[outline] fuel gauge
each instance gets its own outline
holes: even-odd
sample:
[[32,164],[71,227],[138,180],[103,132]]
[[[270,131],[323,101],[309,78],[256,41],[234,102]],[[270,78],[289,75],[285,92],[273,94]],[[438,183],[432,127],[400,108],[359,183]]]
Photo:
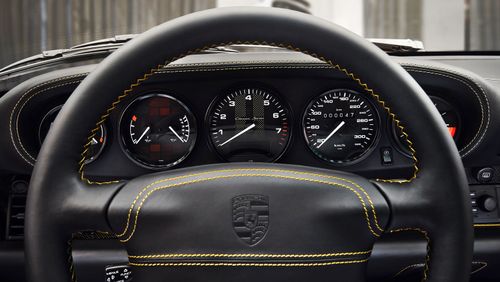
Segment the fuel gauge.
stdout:
[[120,123],[120,127],[123,147],[129,157],[134,161],[145,167],[152,168],[164,168],[173,166],[179,163],[186,158],[193,149],[196,139],[196,124],[194,116],[188,108],[183,103],[171,96],[163,94],[152,94],[138,98],[132,102],[123,113]]

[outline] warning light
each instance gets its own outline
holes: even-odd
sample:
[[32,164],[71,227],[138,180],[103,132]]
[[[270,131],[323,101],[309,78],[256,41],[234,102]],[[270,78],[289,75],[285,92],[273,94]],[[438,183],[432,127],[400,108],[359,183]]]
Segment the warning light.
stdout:
[[448,127],[449,132],[452,137],[455,137],[456,131],[457,128],[455,127]]

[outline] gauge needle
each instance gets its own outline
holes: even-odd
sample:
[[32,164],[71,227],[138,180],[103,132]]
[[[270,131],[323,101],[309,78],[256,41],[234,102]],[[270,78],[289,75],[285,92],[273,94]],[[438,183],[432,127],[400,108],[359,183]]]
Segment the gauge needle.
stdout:
[[150,131],[150,127],[148,126],[144,131],[140,137],[135,141],[133,141],[134,144],[138,144],[146,134]]
[[227,140],[219,145],[219,147],[223,146],[231,141],[245,133],[250,130],[256,126],[255,124],[252,124],[246,128],[232,137]]
[[345,123],[345,121],[342,121],[323,141],[322,143],[317,146],[317,150],[318,149],[332,137]]
[[174,133],[175,136],[183,143],[187,142],[186,141],[182,139],[174,129],[170,126],[169,125],[169,130]]
[[92,144],[98,144],[98,141],[94,138],[92,138]]

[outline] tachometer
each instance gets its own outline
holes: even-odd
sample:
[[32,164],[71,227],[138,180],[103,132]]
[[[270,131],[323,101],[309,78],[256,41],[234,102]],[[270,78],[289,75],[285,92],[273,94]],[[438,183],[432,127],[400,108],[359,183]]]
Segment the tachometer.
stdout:
[[259,88],[241,88],[219,98],[214,102],[208,115],[209,131],[210,137],[215,149],[225,160],[234,162],[239,161],[274,161],[283,153],[288,143],[290,135],[289,118],[289,112],[288,108],[277,95],[267,90]]
[[123,113],[120,123],[120,127],[123,146],[129,157],[136,162],[144,166],[151,168],[164,168],[173,166],[179,163],[186,158],[193,149],[196,139],[196,124],[194,116],[188,108],[180,101],[168,95],[160,94],[152,94],[138,98],[132,102]]
[[370,101],[360,93],[350,90],[337,89],[339,90],[332,90],[322,94],[313,100],[306,109],[303,119],[303,128],[306,141],[312,152],[322,159],[335,164],[344,164],[353,162],[359,160],[369,152],[373,147],[378,136],[379,120],[376,110]]

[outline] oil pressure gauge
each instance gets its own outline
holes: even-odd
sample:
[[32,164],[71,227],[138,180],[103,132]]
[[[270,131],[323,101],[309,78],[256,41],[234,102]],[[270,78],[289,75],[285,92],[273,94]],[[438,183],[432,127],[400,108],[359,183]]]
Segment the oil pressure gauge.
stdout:
[[362,94],[351,90],[337,89],[322,94],[314,99],[306,109],[303,119],[303,129],[306,141],[312,152],[322,159],[334,164],[346,164],[354,162],[367,155],[374,146],[378,136],[379,124],[379,119],[376,110],[370,101]]
[[196,139],[196,124],[194,116],[188,108],[183,103],[171,96],[163,94],[151,94],[139,98],[134,101],[127,107],[122,116],[120,123],[120,127],[123,147],[129,157],[134,161],[143,166],[150,168],[164,168],[173,166],[179,163],[186,158],[193,149]]

